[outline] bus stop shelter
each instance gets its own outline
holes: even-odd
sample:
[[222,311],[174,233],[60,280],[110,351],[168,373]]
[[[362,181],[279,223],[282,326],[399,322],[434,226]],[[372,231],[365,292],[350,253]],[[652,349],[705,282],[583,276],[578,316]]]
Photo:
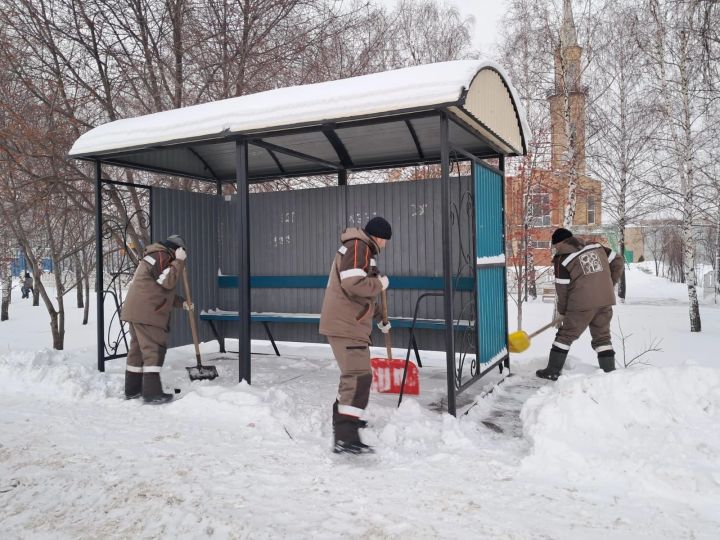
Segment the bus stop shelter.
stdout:
[[[95,164],[96,200],[98,366],[102,371],[107,360],[125,356],[117,347],[109,348],[105,306],[113,277],[105,270],[108,238],[103,205],[104,192],[135,184],[106,178],[108,166],[146,171],[213,184],[214,196],[189,192],[182,197],[153,188],[147,218],[154,240],[169,232],[200,236],[190,246],[189,269],[195,289],[213,288],[207,295],[217,301],[219,290],[230,276],[222,276],[223,257],[232,256],[232,285],[226,289],[232,297],[234,335],[238,340],[239,379],[251,382],[251,324],[259,319],[254,290],[265,286],[283,290],[281,281],[307,284],[320,278],[317,268],[311,275],[295,260],[284,269],[280,258],[264,276],[251,275],[251,265],[263,258],[262,252],[251,249],[265,229],[256,226],[267,212],[287,208],[287,200],[300,199],[299,191],[263,195],[267,198],[254,200],[250,185],[284,178],[332,175],[337,178],[337,189],[319,188],[307,191],[326,192],[330,202],[309,202],[305,212],[328,219],[293,233],[314,236],[327,228],[328,220],[340,221],[337,227],[358,226],[373,213],[354,186],[347,186],[348,173],[429,164],[439,165],[438,179],[427,185],[421,205],[398,193],[397,213],[415,218],[421,214],[429,219],[421,224],[400,218],[393,223],[396,233],[423,229],[425,237],[404,237],[402,254],[419,262],[437,260],[420,275],[406,265],[404,272],[388,271],[392,285],[413,290],[414,300],[423,294],[436,294],[442,331],[436,332],[447,360],[448,412],[456,413],[456,396],[496,366],[508,366],[504,223],[504,163],[507,156],[525,155],[528,130],[518,97],[500,66],[485,60],[464,60],[425,65],[328,82],[278,89],[107,123],[85,133],[74,143],[69,155]],[[386,203],[397,182],[370,187],[378,205]],[[338,237],[333,230],[334,241],[321,255],[326,277]],[[290,235],[276,234],[262,244],[290,247]],[[459,162],[471,173],[461,180]],[[224,185],[233,184],[236,192],[228,197]],[[282,212],[292,221],[295,211]],[[341,212],[322,211],[340,206]],[[123,300],[114,294],[117,308]],[[175,228],[182,222],[185,233]]]

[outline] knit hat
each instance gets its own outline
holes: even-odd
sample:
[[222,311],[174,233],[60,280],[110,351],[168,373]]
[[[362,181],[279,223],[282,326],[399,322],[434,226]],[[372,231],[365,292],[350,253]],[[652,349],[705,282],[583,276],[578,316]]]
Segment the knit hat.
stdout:
[[392,231],[390,223],[382,217],[377,216],[369,220],[363,229],[366,234],[382,239],[389,240],[392,235]]
[[165,242],[170,248],[175,249],[179,247],[186,248],[186,244],[181,236],[174,234],[168,237]]
[[558,228],[553,232],[552,237],[551,243],[554,245],[567,239],[573,236],[572,232],[564,228]]

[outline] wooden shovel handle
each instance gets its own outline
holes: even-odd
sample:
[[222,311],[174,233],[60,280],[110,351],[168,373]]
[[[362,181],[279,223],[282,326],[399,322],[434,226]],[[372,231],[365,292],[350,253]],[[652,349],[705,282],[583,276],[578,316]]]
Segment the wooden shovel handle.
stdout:
[[388,320],[387,297],[387,295],[386,290],[382,290],[381,295],[382,320],[383,324],[387,324]]
[[527,337],[531,338],[534,337],[538,335],[556,324],[559,320],[560,319],[555,319],[549,323],[534,332]]
[[[381,294],[381,298],[382,320],[383,325],[388,325],[388,316],[387,297],[386,290],[382,290]],[[392,348],[390,331],[388,329],[388,332],[384,333],[385,338],[386,352],[387,358],[390,359],[392,358]]]
[[185,300],[189,306],[193,306],[188,311],[188,315],[196,356],[199,359],[200,355],[197,322],[195,318],[194,307],[192,300],[187,267],[182,271],[183,279],[183,285],[185,297]]

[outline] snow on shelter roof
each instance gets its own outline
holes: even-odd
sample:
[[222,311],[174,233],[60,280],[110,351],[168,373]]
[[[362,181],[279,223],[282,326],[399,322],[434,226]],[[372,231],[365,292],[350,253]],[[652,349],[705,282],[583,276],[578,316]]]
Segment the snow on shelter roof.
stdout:
[[517,95],[500,66],[493,62],[481,60],[461,60],[424,65],[327,82],[277,89],[111,122],[92,129],[77,139],[69,153],[70,157],[99,160],[111,164],[211,180],[234,180],[234,144],[237,137],[250,137],[249,166],[251,179],[329,172],[333,169],[358,169],[436,161],[439,157],[438,110],[448,110],[455,120],[471,129],[451,128],[451,139],[477,155],[524,155],[529,130]]

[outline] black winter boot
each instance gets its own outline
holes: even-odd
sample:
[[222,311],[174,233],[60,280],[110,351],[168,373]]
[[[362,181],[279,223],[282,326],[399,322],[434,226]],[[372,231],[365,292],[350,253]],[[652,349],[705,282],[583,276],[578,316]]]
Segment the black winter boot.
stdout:
[[374,449],[371,447],[359,441],[348,442],[348,443],[341,441],[336,441],[333,451],[335,453],[367,454],[371,454],[374,453]]
[[349,453],[356,454],[373,453],[374,451],[371,447],[361,442],[358,431],[360,427],[361,420],[353,416],[346,415],[338,413],[338,404],[336,400],[333,406],[333,422],[334,444],[333,453]]
[[614,351],[604,351],[598,354],[598,362],[601,369],[605,372],[610,372],[615,370],[615,355]]
[[173,395],[163,393],[162,386],[159,373],[143,373],[142,386],[142,395],[145,403],[160,404],[168,402],[173,399]]
[[560,375],[566,359],[568,352],[554,347],[550,350],[548,365],[546,368],[536,371],[536,375],[540,378],[555,381]]
[[125,374],[125,399],[132,399],[139,398],[142,394],[142,386],[143,374],[134,372],[126,371]]

